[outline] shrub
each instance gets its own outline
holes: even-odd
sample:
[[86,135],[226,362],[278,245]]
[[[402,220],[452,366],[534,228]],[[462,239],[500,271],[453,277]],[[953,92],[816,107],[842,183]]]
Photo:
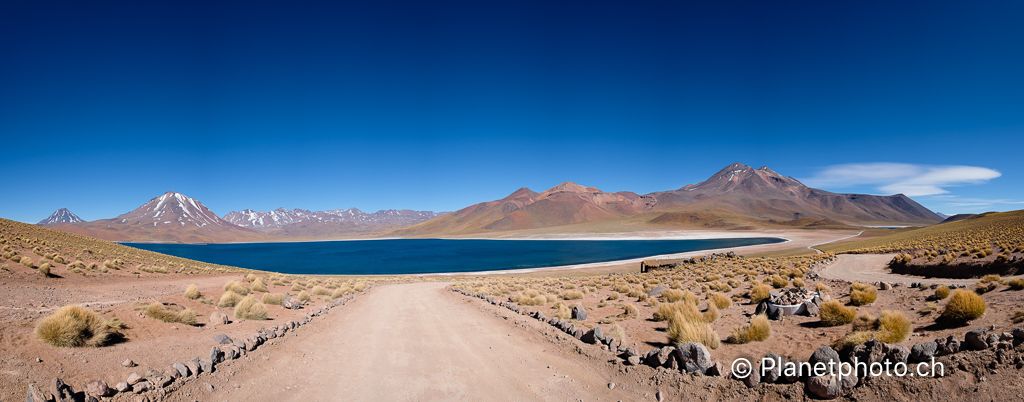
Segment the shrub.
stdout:
[[703,321],[705,316],[698,310],[696,306],[685,302],[677,302],[675,303],[665,303],[660,305],[653,315],[653,319],[656,321],[664,321],[669,320],[676,314],[681,314],[690,321]]
[[146,307],[145,316],[166,322],[181,323],[186,325],[195,326],[197,323],[197,315],[195,311],[188,309],[179,310],[170,306],[166,306],[159,302],[155,302]]
[[877,328],[876,336],[878,340],[887,343],[896,343],[901,342],[909,338],[912,330],[912,326],[910,321],[903,312],[892,310],[883,310],[877,321]]
[[368,285],[364,282],[357,282],[353,288],[356,292],[361,292],[365,290],[367,286]]
[[243,296],[231,291],[225,291],[222,295],[218,303],[218,307],[233,307],[237,305],[241,300]]
[[1012,279],[1007,282],[1008,285],[1014,290],[1024,290],[1024,279],[1016,278],[1018,279]]
[[575,300],[582,299],[583,297],[583,293],[579,291],[571,290],[573,291],[567,291],[562,294],[562,298],[565,300]]
[[985,283],[980,281],[975,289],[975,293],[982,295],[994,290],[998,287],[997,282],[991,282]]
[[717,334],[709,324],[701,319],[696,320],[686,318],[683,313],[678,312],[670,318],[668,324],[668,337],[671,344],[679,345],[688,342],[697,342],[702,344],[711,349],[717,349],[720,345],[720,341]]
[[199,299],[202,295],[198,290],[196,284],[190,284],[187,288],[184,294],[184,298],[191,300]]
[[699,301],[696,295],[692,292],[688,290],[684,290],[681,301],[686,304],[690,304],[695,306],[698,305]]
[[987,308],[985,301],[981,296],[974,293],[960,289],[957,289],[950,297],[941,314],[941,318],[957,324],[963,324],[983,316]]
[[285,297],[285,293],[265,293],[262,298],[262,303],[266,305],[282,305]]
[[771,285],[775,288],[783,288],[787,286],[788,285],[788,281],[784,278],[778,275],[773,275],[770,280],[771,281]]
[[262,278],[257,278],[252,282],[252,286],[251,290],[254,292],[261,292],[265,293],[269,292],[269,291],[265,283]]
[[847,351],[855,347],[868,341],[875,336],[875,331],[855,331],[848,334],[842,338],[832,343],[830,346],[837,351]]
[[619,294],[617,292],[613,292],[608,295],[607,300],[616,300],[619,298]]
[[637,307],[629,303],[623,304],[623,310],[622,317],[628,319],[636,318],[639,312]]
[[311,300],[311,295],[304,290],[298,294],[297,298],[301,301],[305,302]]
[[239,282],[235,281],[228,281],[224,286],[223,290],[230,291],[243,296],[250,294],[250,289],[245,286]]
[[38,272],[44,276],[44,277],[48,277],[50,274],[51,269],[52,265],[48,262],[41,264],[38,269]]
[[837,300],[829,300],[822,303],[819,309],[819,314],[822,324],[829,327],[848,324],[852,322],[855,317],[857,312],[855,308],[845,306]]
[[929,298],[932,300],[943,300],[950,295],[951,291],[949,287],[945,285],[941,285],[934,290],[934,294]]
[[877,329],[877,318],[865,312],[860,312],[862,313],[857,314],[855,318],[852,322],[852,327],[853,331],[871,331]]
[[873,285],[854,282],[851,286],[851,291],[850,295],[852,304],[856,306],[863,306],[875,302],[877,298],[877,290]]
[[707,308],[703,314],[704,321],[708,323],[712,323],[716,321],[720,316],[719,311],[713,303],[709,303]]
[[725,309],[730,307],[732,302],[730,298],[724,294],[716,292],[711,295],[711,300],[718,309]]
[[29,268],[35,268],[35,264],[31,257],[26,256],[22,256],[20,260],[20,263],[25,266]]
[[666,289],[662,291],[662,296],[665,300],[667,302],[671,303],[681,301],[685,293],[681,290],[671,289]]
[[344,296],[345,293],[341,288],[334,290],[331,296],[332,299],[336,299]]
[[1017,309],[1011,318],[1011,322],[1018,324],[1022,322],[1024,322],[1024,311],[1018,310]]
[[313,287],[312,291],[312,295],[330,295],[331,293],[330,291],[322,286],[318,285],[317,285]]
[[246,280],[251,283],[255,281],[255,280],[259,278],[254,274],[251,273],[246,276]]
[[805,287],[805,282],[800,278],[794,278],[792,281],[793,286],[801,288]]
[[565,320],[569,319],[571,316],[571,312],[570,308],[566,305],[560,302],[553,304],[552,308],[556,310],[554,314],[555,317]]
[[625,333],[623,329],[616,322],[611,328],[608,332],[608,335],[613,337],[618,340],[625,340]]
[[[118,335],[117,329],[112,327],[93,311],[79,305],[70,305],[61,308],[53,314],[42,319],[35,329],[35,336],[51,345],[61,347],[102,346]],[[108,323],[117,324],[113,320]]]
[[234,314],[235,318],[251,320],[267,320],[268,311],[267,307],[262,303],[258,302],[252,294],[242,299],[235,308]]
[[753,317],[749,323],[744,325],[735,327],[727,338],[727,342],[737,344],[742,344],[755,341],[763,341],[767,339],[771,336],[771,328],[770,323],[766,315],[761,314]]
[[983,283],[1000,282],[1001,284],[1002,280],[999,275],[995,274],[990,274],[982,277],[980,281]]
[[305,288],[305,286],[299,282],[293,282],[292,286],[291,286],[290,290],[294,292],[303,291]]
[[771,288],[763,283],[757,282],[752,287],[749,293],[750,298],[752,303],[759,303],[764,300],[769,298],[769,293],[771,290]]

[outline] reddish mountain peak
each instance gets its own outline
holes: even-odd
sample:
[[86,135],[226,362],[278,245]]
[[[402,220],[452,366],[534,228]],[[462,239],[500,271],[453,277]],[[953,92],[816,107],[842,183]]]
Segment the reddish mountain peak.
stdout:
[[503,199],[504,200],[510,200],[520,198],[534,198],[539,194],[535,192],[526,187],[522,187]]
[[162,195],[154,198],[129,213],[120,215],[117,219],[124,223],[130,222],[158,224],[171,224],[204,227],[209,225],[224,226],[228,223],[222,220],[199,201],[178,192],[168,191]]
[[565,191],[572,192],[583,193],[602,192],[598,189],[593,187],[587,187],[577,184],[573,182],[564,182],[543,192],[544,193],[551,193],[559,191]]

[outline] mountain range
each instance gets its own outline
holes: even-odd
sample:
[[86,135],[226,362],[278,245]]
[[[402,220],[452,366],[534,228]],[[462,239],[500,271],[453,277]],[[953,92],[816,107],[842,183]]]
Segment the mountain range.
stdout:
[[642,195],[626,191],[611,193],[567,181],[539,193],[522,187],[503,199],[475,204],[451,213],[389,209],[368,214],[355,208],[318,211],[279,208],[268,212],[250,210],[233,211],[220,218],[199,201],[175,192],[168,192],[117,218],[85,222],[39,222],[49,227],[113,241],[185,242],[190,243],[282,240],[301,238],[310,239],[355,236],[429,237],[480,234],[560,227],[567,232],[579,231],[582,225],[604,224],[602,230],[616,231],[626,225],[656,228],[684,228],[741,230],[771,227],[844,227],[848,225],[879,225],[894,224],[931,225],[944,218],[901,194],[886,196],[834,193],[808,187],[791,177],[785,177],[766,167],[756,169],[735,162],[700,183],[687,185],[675,190],[656,192]]

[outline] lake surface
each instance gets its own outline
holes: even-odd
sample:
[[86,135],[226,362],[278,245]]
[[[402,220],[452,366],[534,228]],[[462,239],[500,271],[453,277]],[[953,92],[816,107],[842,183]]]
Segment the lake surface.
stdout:
[[124,243],[129,246],[209,263],[293,274],[388,275],[471,272],[546,267],[622,260],[676,253],[782,242],[776,238],[738,238],[733,239],[677,240],[485,240],[407,239],[274,243],[220,244],[193,245],[181,244]]

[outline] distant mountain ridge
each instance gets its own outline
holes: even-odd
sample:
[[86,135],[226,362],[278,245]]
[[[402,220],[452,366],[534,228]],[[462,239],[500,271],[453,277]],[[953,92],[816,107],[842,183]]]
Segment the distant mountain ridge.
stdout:
[[396,210],[382,210],[372,213],[366,213],[356,208],[315,211],[300,209],[287,210],[283,207],[267,212],[246,209],[241,211],[232,211],[225,215],[223,219],[235,225],[256,230],[272,236],[287,237],[312,237],[335,236],[348,234],[369,233],[408,226],[427,221],[444,214],[430,211]]
[[81,218],[76,215],[66,208],[59,208],[47,218],[37,223],[37,225],[44,225],[54,223],[74,223],[85,222]]
[[902,194],[887,196],[833,193],[808,187],[792,177],[784,177],[765,166],[757,169],[735,162],[700,183],[687,185],[679,189],[640,195],[630,192],[609,193],[567,181],[540,193],[522,187],[503,199],[476,204],[438,218],[393,232],[403,236],[434,236],[531,229],[629,218],[651,224],[706,228],[744,228],[754,224],[773,225],[781,221],[816,221],[840,224],[897,223],[932,224],[941,221],[941,217]]

